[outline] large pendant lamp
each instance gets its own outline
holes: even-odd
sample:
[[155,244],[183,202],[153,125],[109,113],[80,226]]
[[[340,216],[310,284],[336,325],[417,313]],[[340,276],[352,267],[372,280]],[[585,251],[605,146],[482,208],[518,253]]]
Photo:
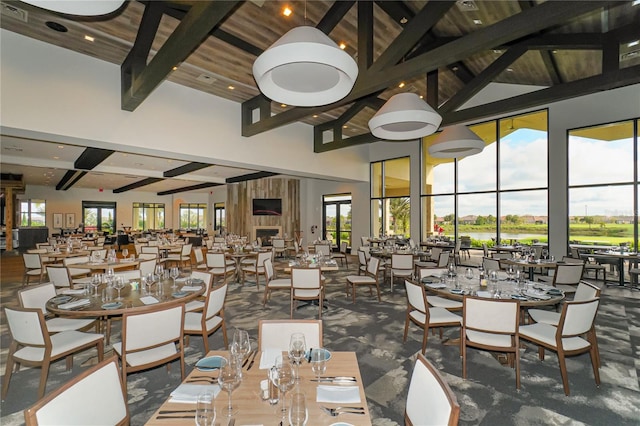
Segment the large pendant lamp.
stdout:
[[463,125],[453,125],[445,128],[435,139],[428,149],[430,156],[437,158],[460,158],[480,153],[483,149],[485,145],[484,141],[473,132]]
[[352,89],[358,75],[358,66],[352,57],[338,47],[336,43],[320,30],[309,26],[301,26],[290,30],[259,56],[253,64],[253,74],[260,90],[265,96],[276,102],[296,106],[318,106],[333,103],[347,96]]
[[403,140],[416,139],[427,136],[434,133],[438,128],[442,120],[441,116],[415,93],[401,93],[393,96],[387,101],[369,121],[369,127],[373,135],[382,139],[393,140]]
[[21,0],[24,2],[35,6],[55,12],[72,15],[85,16],[94,16],[105,15],[113,12],[120,8],[124,2],[124,0],[43,0]]

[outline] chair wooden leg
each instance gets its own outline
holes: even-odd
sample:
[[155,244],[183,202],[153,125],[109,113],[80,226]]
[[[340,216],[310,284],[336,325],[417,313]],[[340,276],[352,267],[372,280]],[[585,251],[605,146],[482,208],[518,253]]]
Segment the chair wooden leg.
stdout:
[[538,352],[539,358],[542,362],[543,361],[545,356],[545,351],[544,347],[540,346],[538,348]]
[[45,393],[46,384],[48,376],[49,370],[49,361],[45,360],[42,365],[41,368],[41,375],[38,393],[38,397],[39,399],[43,397]]
[[427,344],[428,338],[428,332],[429,328],[426,324],[424,327],[423,333],[422,350],[422,354],[424,355],[426,351]]
[[571,395],[570,394],[568,379],[568,375],[566,367],[566,362],[563,351],[561,350],[559,351],[558,352],[558,358],[560,369],[563,385],[564,391],[567,396]]
[[378,283],[376,283],[376,287],[378,300],[380,303],[381,301],[380,288]]
[[204,353],[206,357],[209,352],[209,346],[208,339],[208,335],[206,330],[203,330],[202,334],[204,347]]
[[521,384],[520,375],[520,364],[519,349],[520,345],[518,336],[516,334],[515,343],[515,351],[513,355],[515,359],[515,363],[516,383],[516,389],[520,389]]
[[601,363],[598,344],[597,342],[597,338],[595,332],[595,326],[592,326],[592,327],[591,331],[590,331],[587,339],[595,350],[596,358],[596,364],[597,368],[601,368]]
[[227,336],[226,325],[223,320],[223,322],[220,326],[222,330],[223,336],[223,340],[226,348],[228,349],[228,340]]
[[356,302],[356,290],[357,286],[354,284],[352,284],[352,296],[353,304],[357,303]]
[[405,322],[405,323],[403,339],[403,343],[405,343],[407,338],[408,333],[409,321],[410,321],[408,315]]
[[2,385],[2,396],[3,401],[5,399],[8,392],[9,385],[12,375],[14,367],[14,362],[13,355],[16,351],[18,346],[16,342],[12,342],[10,346],[9,352],[7,357],[5,374],[4,379]]
[[600,383],[599,368],[598,361],[599,363],[599,356],[597,353],[597,348],[592,345],[591,344],[590,356],[596,384],[599,388]]

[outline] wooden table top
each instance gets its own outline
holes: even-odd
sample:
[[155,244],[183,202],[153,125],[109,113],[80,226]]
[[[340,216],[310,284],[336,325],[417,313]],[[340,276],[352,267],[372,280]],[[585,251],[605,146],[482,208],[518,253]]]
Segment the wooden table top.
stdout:
[[[141,287],[140,280],[131,280],[121,291],[122,301],[122,306],[115,309],[104,309],[101,297],[102,291],[107,285],[102,283],[98,289],[98,297],[90,296],[77,296],[78,299],[89,299],[91,303],[78,308],[70,309],[60,309],[57,304],[49,300],[46,305],[47,311],[60,316],[67,317],[84,317],[115,316],[120,315],[132,309],[144,309],[158,306],[158,304],[166,305],[167,307],[191,301],[204,293],[205,288],[202,284],[200,291],[186,292],[185,296],[175,297],[172,294],[177,291],[183,283],[179,283],[178,289],[172,290],[173,280],[169,279],[162,281],[164,293],[162,297],[153,295],[159,302],[155,304],[147,305],[140,298],[145,296]],[[117,290],[113,288],[113,294],[114,300],[117,296]],[[132,283],[138,289],[132,290]],[[159,284],[155,283],[154,289]]]
[[[300,366],[300,381],[298,385],[306,397],[306,402],[308,413],[307,425],[329,425],[339,422],[343,422],[356,426],[371,425],[371,419],[367,404],[357,359],[355,352],[332,352],[332,357],[327,363],[327,368],[324,376],[352,376],[356,378],[356,384],[359,388],[361,402],[345,405],[363,407],[365,414],[342,414],[338,417],[333,417],[321,410],[319,406],[336,407],[341,404],[323,403],[316,402],[316,388],[319,383],[310,381],[316,376],[311,369],[311,365],[304,360]],[[260,398],[260,382],[267,379],[267,370],[259,369],[260,359],[259,353],[251,370],[243,367],[241,384],[232,391],[232,404],[237,414],[234,416],[237,425],[280,425],[280,412],[281,402],[273,406]],[[167,400],[152,416],[146,424],[163,426],[170,425],[194,425],[194,418],[157,419],[160,410],[193,410],[197,407],[195,403],[175,403]],[[217,413],[216,424],[225,425],[228,421],[221,413],[228,401],[228,393],[223,390],[217,396],[215,404]],[[204,372],[194,369],[185,380],[186,381],[195,376],[204,376],[217,377],[218,371]],[[211,351],[207,356],[216,355],[228,357],[228,352],[218,351]],[[174,416],[192,415],[196,412],[170,414]],[[337,384],[321,383],[330,386],[343,386]],[[286,393],[289,398],[293,390]],[[286,405],[289,407],[290,399]]]
[[93,271],[98,270],[106,271],[106,269],[111,268],[115,270],[130,268],[134,268],[138,266],[140,262],[139,260],[134,260],[128,259],[126,260],[118,259],[114,262],[101,261],[99,262],[91,262],[79,263],[68,265],[73,268],[84,269],[88,269]]

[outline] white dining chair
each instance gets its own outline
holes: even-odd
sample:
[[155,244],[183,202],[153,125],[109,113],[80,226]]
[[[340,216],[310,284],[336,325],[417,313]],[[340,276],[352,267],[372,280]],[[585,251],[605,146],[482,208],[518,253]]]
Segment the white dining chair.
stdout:
[[138,280],[141,278],[141,272],[138,268],[133,270],[117,271],[113,274],[117,277],[122,277],[125,281]]
[[263,351],[270,349],[288,351],[289,347],[291,334],[296,333],[302,333],[305,337],[305,341],[307,348],[323,348],[323,325],[322,320],[291,320],[258,320],[258,350]]
[[54,361],[63,358],[67,358],[67,370],[71,369],[72,365],[73,354],[95,347],[100,362],[103,358],[104,346],[102,334],[82,332],[74,330],[63,331],[55,334],[49,334],[44,317],[43,311],[39,308],[5,307],[5,313],[12,341],[8,351],[2,388],[2,399],[4,400],[7,395],[14,368],[18,366],[40,367],[41,371],[38,393],[38,399],[44,396],[50,364]]
[[130,416],[123,382],[119,373],[116,357],[111,357],[87,369],[38,401],[24,412],[26,426],[64,425],[116,425],[121,426],[128,425]]
[[227,283],[212,289],[207,294],[205,302],[205,307],[202,312],[186,312],[184,322],[184,332],[185,336],[194,335],[198,335],[202,336],[204,345],[204,354],[206,355],[209,351],[209,346],[208,337],[220,328],[222,330],[224,343],[225,347],[228,347],[228,342],[223,310],[226,298],[227,290]]
[[228,277],[234,275],[236,272],[236,267],[228,264],[226,261],[224,253],[211,252],[206,254],[207,264],[209,268],[208,272],[212,274],[215,280],[216,277],[222,278],[223,283],[226,283]]
[[[380,259],[378,258],[372,257],[366,265],[365,275],[350,275],[346,277],[346,292],[348,298],[351,291],[352,300],[355,305],[356,301],[356,290],[358,286],[368,286],[370,290],[370,295],[373,296],[373,288],[376,287],[378,302],[381,302],[379,279],[379,269]],[[364,257],[364,253],[362,253],[363,259]]]
[[[443,308],[449,310],[453,311],[462,310],[463,304],[462,302],[444,297],[434,295],[430,294],[426,294],[427,302],[430,306]],[[426,277],[433,277],[438,278],[442,275],[447,273],[449,271],[443,268],[431,269],[427,268],[423,268],[419,270],[419,278],[421,283],[422,279]]]
[[391,255],[390,274],[390,279],[391,283],[390,286],[391,292],[393,292],[394,280],[397,276],[398,277],[406,279],[412,279],[414,271],[413,254],[399,254],[395,253]]
[[73,284],[69,275],[67,268],[62,266],[48,266],[46,267],[48,278],[54,285],[58,290],[62,290],[66,289],[73,288]]
[[23,286],[28,285],[32,277],[38,277],[38,282],[41,284],[45,270],[41,262],[41,253],[23,253],[24,274],[23,279]]
[[141,277],[144,277],[151,273],[155,273],[155,268],[157,264],[157,260],[156,256],[146,260],[141,260],[138,267],[140,272]]
[[319,318],[321,319],[322,315],[324,294],[324,288],[320,268],[294,268],[291,269],[291,293],[290,297],[291,303],[290,318],[293,318],[293,313],[297,300],[308,301],[312,301],[317,300],[319,308]]
[[521,338],[537,345],[540,360],[544,360],[545,349],[554,350],[557,354],[565,394],[569,397],[570,391],[566,361],[566,357],[589,352],[596,385],[600,385],[599,367],[600,363],[597,348],[597,343],[594,328],[594,324],[600,301],[599,297],[592,300],[570,301],[563,304],[559,322],[557,326],[540,322],[533,324],[519,326],[519,333]]
[[405,280],[405,285],[407,296],[407,306],[404,331],[403,342],[406,342],[410,323],[415,324],[423,330],[422,343],[421,352],[425,353],[427,345],[429,328],[440,327],[440,337],[442,340],[442,327],[456,327],[461,329],[462,319],[461,317],[445,309],[436,307],[428,307],[426,301],[425,287],[410,280]]
[[405,408],[405,425],[410,426],[455,426],[459,424],[460,408],[456,396],[442,376],[437,370],[422,354],[418,355],[410,381]]
[[266,302],[270,299],[272,291],[277,290],[285,290],[291,293],[291,278],[278,278],[276,277],[271,258],[264,259],[265,278],[266,280],[263,301],[263,306],[266,306]]
[[348,244],[346,241],[342,241],[340,245],[340,248],[338,253],[332,253],[331,256],[332,259],[339,259],[341,263],[342,264],[346,266],[348,269],[348,253],[347,255]]
[[[558,289],[566,293],[574,293],[577,291],[577,287],[581,280],[584,270],[584,263],[558,263],[551,280],[551,284]],[[549,282],[549,280],[544,280],[539,277],[539,281]]]
[[264,261],[267,259],[273,259],[275,253],[272,249],[272,251],[263,252],[259,252],[257,255],[256,261],[254,265],[246,266],[242,268],[242,284],[244,285],[246,275],[254,275],[256,282],[256,287],[259,291],[259,286],[260,276],[265,276]]
[[194,279],[199,279],[203,281],[205,288],[203,295],[197,299],[189,301],[185,305],[185,312],[200,312],[204,309],[206,301],[206,297],[211,289],[213,284],[213,275],[208,272],[196,271],[191,272],[191,277]]

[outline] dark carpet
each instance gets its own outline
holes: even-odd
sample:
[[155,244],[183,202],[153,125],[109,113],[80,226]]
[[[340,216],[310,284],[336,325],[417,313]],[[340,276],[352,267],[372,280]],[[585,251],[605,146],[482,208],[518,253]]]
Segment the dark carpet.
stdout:
[[[522,389],[516,392],[514,370],[502,365],[494,354],[469,349],[468,379],[463,381],[458,347],[443,344],[438,335],[430,335],[426,355],[440,370],[456,394],[461,408],[460,425],[640,425],[640,387],[638,377],[640,360],[640,293],[607,287],[604,291],[597,319],[597,332],[602,360],[600,388],[596,387],[588,354],[569,358],[567,362],[572,396],[564,395],[556,354],[548,352],[544,361],[539,361],[536,347],[529,344],[521,352]],[[360,289],[355,306],[345,294],[344,277],[356,270],[326,273],[328,307],[323,314],[325,346],[334,351],[356,351],[374,425],[402,424],[406,393],[415,357],[421,346],[421,331],[411,327],[407,343],[402,342],[406,303],[405,292],[399,280],[394,287],[394,293],[390,293],[388,282],[383,287],[383,300],[380,304],[366,289]],[[263,286],[258,292],[253,281],[243,287],[235,283],[230,285],[226,303],[225,314],[228,330],[234,327],[247,329],[256,340],[258,319],[284,319],[289,317],[288,293],[275,292],[265,308],[262,304]],[[180,382],[179,369],[176,363],[169,372],[164,367],[130,375],[127,382],[132,424],[142,425]],[[22,410],[35,402],[40,370],[24,369],[14,375],[8,396],[1,406],[1,421],[4,426],[23,424]],[[56,363],[51,367],[47,390],[51,390],[73,377],[95,361],[95,352],[89,351],[76,357],[73,371],[65,372],[64,360]],[[202,339],[191,336],[190,345],[185,352],[188,373],[203,354]],[[16,285],[2,287],[2,305],[15,303]],[[9,338],[4,318],[1,337],[3,374]],[[317,318],[317,307],[305,307],[294,313],[295,318]],[[211,349],[223,349],[221,332],[217,332],[210,339]],[[120,333],[117,321],[111,341],[118,341]],[[457,338],[458,330],[445,330],[445,337]],[[324,419],[319,419],[310,424],[323,424]],[[108,345],[106,355],[113,353]]]

